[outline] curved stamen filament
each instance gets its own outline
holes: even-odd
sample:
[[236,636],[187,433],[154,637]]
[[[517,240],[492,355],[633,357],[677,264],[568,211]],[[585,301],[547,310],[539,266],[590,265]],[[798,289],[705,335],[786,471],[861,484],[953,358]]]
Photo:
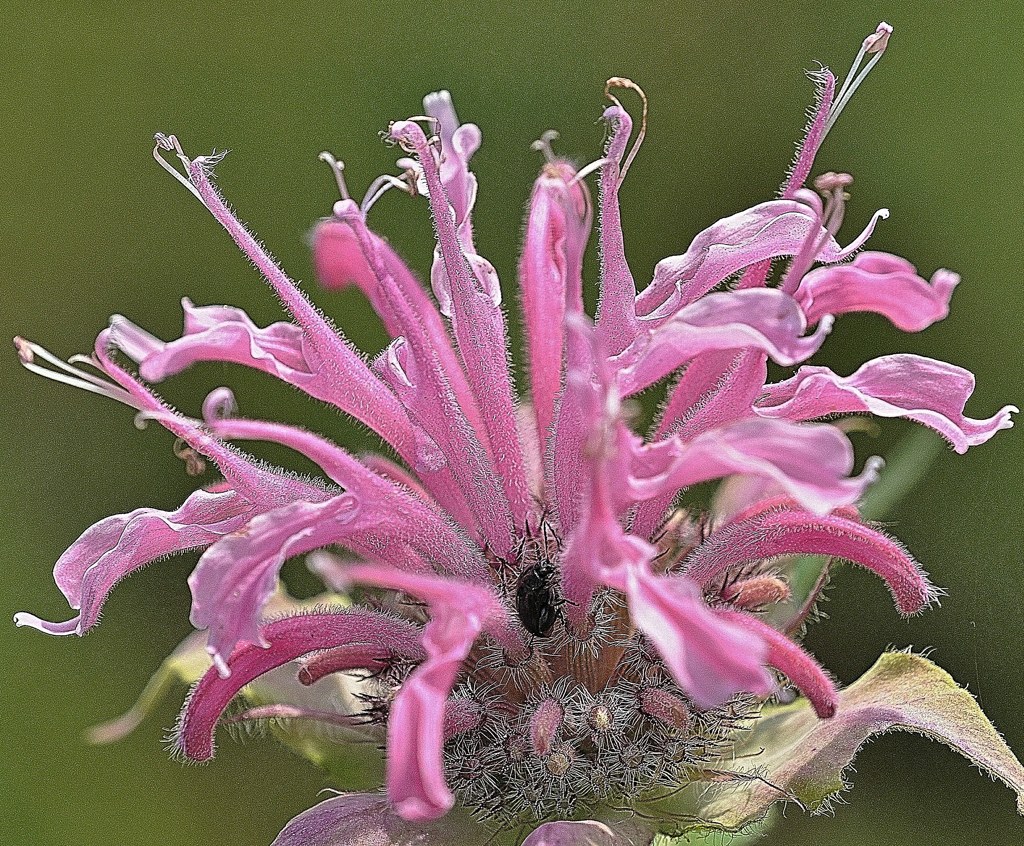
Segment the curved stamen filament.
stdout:
[[619,107],[623,108],[620,101],[611,93],[611,88],[625,88],[635,91],[641,99],[642,105],[641,124],[629,153],[625,157],[620,169],[619,184],[623,181],[631,164],[644,140],[646,132],[648,109],[648,101],[645,93],[641,87],[628,78],[618,77],[613,77],[606,81],[605,96]]
[[[96,375],[72,366],[71,362],[65,362],[41,346],[17,336],[14,340],[21,364],[28,370],[45,378],[116,400],[127,406],[138,409],[138,404],[128,391],[113,383]],[[72,361],[86,361],[95,367],[95,363],[83,356],[75,356]],[[41,359],[55,369],[47,368],[36,362],[36,358]]]
[[340,195],[343,200],[349,200],[350,196],[347,187],[344,175],[344,162],[335,158],[329,151],[324,151],[319,154],[318,159],[326,163],[331,169],[338,187]]
[[542,153],[548,164],[553,164],[557,161],[550,143],[560,138],[560,133],[556,130],[551,129],[544,132],[540,138],[531,143],[531,149]]
[[[822,138],[829,132],[839,117],[842,111],[871,71],[881,58],[887,48],[888,40],[893,31],[892,26],[882,21],[874,32],[865,38],[850,70],[835,97]],[[872,56],[861,69],[861,65],[867,55]]]

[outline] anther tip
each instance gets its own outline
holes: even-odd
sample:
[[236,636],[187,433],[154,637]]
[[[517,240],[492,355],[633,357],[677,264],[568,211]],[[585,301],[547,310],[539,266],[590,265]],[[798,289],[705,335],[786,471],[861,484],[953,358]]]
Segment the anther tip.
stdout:
[[861,46],[865,52],[870,54],[884,52],[887,47],[889,38],[894,30],[892,26],[883,21],[879,23],[875,31],[865,38]]
[[31,342],[19,336],[15,336],[13,340],[14,345],[22,364],[29,364],[33,362],[34,358]]

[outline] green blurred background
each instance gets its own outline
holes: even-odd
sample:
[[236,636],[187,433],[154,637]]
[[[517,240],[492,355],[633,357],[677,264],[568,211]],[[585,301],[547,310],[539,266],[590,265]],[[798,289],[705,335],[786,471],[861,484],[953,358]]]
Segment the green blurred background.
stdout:
[[[630,261],[639,280],[714,219],[771,196],[787,166],[812,89],[801,72],[819,60],[844,73],[861,39],[882,17],[897,27],[889,52],[827,141],[818,168],[850,170],[857,178],[847,221],[851,233],[879,205],[893,209],[872,245],[905,254],[926,273],[946,265],[964,274],[951,318],[921,335],[905,337],[874,316],[844,318],[815,361],[846,373],[871,356],[905,350],[955,361],[977,372],[979,385],[968,411],[986,417],[1007,401],[1021,403],[1021,260],[1024,19],[1017,3],[541,3],[245,3],[224,10],[184,3],[11,3],[0,12],[3,80],[2,182],[3,335],[24,334],[64,356],[87,350],[111,313],[122,312],[165,338],[180,331],[179,297],[240,305],[262,324],[279,318],[275,301],[217,225],[150,158],[153,131],[175,132],[194,155],[225,146],[234,150],[217,171],[225,194],[297,279],[312,280],[304,233],[335,199],[334,183],[316,155],[327,148],[346,160],[354,193],[393,164],[395,153],[376,140],[387,121],[419,112],[423,93],[448,86],[463,118],[481,124],[486,142],[473,163],[479,177],[478,242],[512,293],[523,206],[540,161],[528,144],[551,126],[563,132],[557,149],[584,162],[599,155],[602,82],[611,74],[633,77],[652,101],[648,140],[623,189],[624,219]],[[128,741],[105,749],[84,745],[82,730],[125,709],[165,654],[188,632],[186,578],[194,555],[151,566],[116,589],[102,625],[86,639],[55,639],[0,624],[0,842],[15,844],[268,844],[288,818],[313,803],[326,778],[268,741],[223,742],[213,765],[190,769],[168,759],[160,743],[179,703],[167,705]],[[924,484],[891,515],[891,526],[949,593],[941,608],[906,623],[897,617],[882,584],[862,571],[844,570],[809,645],[842,682],[852,682],[887,645],[934,647],[933,657],[972,690],[1018,752],[1022,752],[1022,434],[1018,428],[962,457],[944,451]],[[92,521],[142,505],[174,507],[193,486],[159,427],[137,432],[126,409],[26,374],[11,353],[1,370],[3,445],[1,620],[21,609],[62,620],[68,612],[49,575],[54,560]],[[851,844],[1003,844],[1022,840],[1012,796],[950,752],[921,738],[895,735],[872,743],[858,759],[853,790],[831,818],[804,818],[794,807],[768,842]],[[310,424],[356,448],[361,433],[267,378],[227,367],[204,366],[162,388],[166,397],[193,413],[209,387],[232,384],[245,412]],[[373,219],[421,274],[428,270],[431,246],[425,206],[394,195],[375,208]],[[379,350],[383,333],[356,295],[314,296],[361,347]],[[891,421],[859,447],[883,453],[912,427]]]

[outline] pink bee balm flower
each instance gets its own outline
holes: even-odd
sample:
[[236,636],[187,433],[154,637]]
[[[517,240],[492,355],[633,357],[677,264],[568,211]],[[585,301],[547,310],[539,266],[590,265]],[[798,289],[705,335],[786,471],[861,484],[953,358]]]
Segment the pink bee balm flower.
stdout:
[[[478,127],[459,122],[447,91],[427,96],[424,116],[392,123],[384,136],[403,151],[399,175],[376,179],[361,205],[350,199],[340,163],[329,157],[342,197],[312,233],[313,259],[325,288],[358,287],[375,307],[392,341],[370,360],[350,344],[237,219],[212,181],[217,156],[190,158],[174,136],[158,135],[154,156],[220,223],[278,296],[291,320],[260,327],[236,307],[184,303],[183,335],[165,342],[120,315],[98,336],[93,356],[62,361],[30,341],[15,341],[29,370],[118,400],[171,432],[193,472],[212,462],[221,476],[172,512],[141,508],[91,526],[56,563],[55,580],[76,614],[65,622],[18,614],[15,622],[53,634],[85,634],[117,581],[173,551],[205,550],[190,578],[193,620],[210,658],[182,712],[173,745],[189,761],[208,761],[224,711],[246,686],[287,665],[295,683],[229,720],[271,718],[320,723],[387,740],[387,792],[337,795],[294,819],[277,839],[280,846],[404,842],[417,832],[449,844],[475,825],[533,828],[526,844],[647,842],[660,827],[740,828],[782,798],[815,805],[793,762],[840,770],[870,733],[904,725],[944,739],[1015,787],[1024,784],[1018,764],[981,728],[959,730],[921,704],[941,671],[913,655],[900,678],[926,674],[911,699],[872,676],[843,692],[796,640],[824,582],[796,597],[790,580],[795,555],[812,554],[853,561],[883,578],[901,615],[916,614],[939,595],[904,547],[862,518],[856,503],[880,470],[877,458],[857,470],[845,431],[821,420],[844,412],[908,418],[936,430],[960,453],[1010,426],[1011,405],[984,421],[964,416],[974,378],[959,367],[907,354],[878,357],[847,377],[807,364],[842,313],[870,310],[913,332],[945,317],[958,276],[942,269],[927,281],[902,257],[861,250],[883,210],[847,245],[838,240],[850,177],[826,173],[804,188],[818,148],[846,102],[884,50],[892,29],[883,24],[868,39],[841,89],[827,70],[815,75],[820,94],[794,166],[779,196],[723,219],[697,235],[685,253],[662,260],[639,293],[624,254],[618,192],[646,131],[646,97],[628,79],[609,80],[605,154],[582,170],[552,152],[549,133],[536,145],[546,159],[530,200],[519,276],[529,389],[520,400],[510,364],[505,310],[495,268],[479,253],[471,220],[478,184],[469,164],[482,139]],[[396,458],[353,456],[324,437],[294,426],[240,417],[227,388],[211,393],[198,420],[167,407],[148,386],[204,361],[232,362],[266,371],[373,430]],[[390,187],[425,198],[437,237],[428,291],[366,217]],[[310,556],[310,565],[342,599],[297,613],[277,585],[285,560],[329,547],[346,549],[346,557]],[[805,743],[771,741],[760,781],[737,764],[741,741],[769,725],[779,707],[791,708]],[[597,171],[601,297],[594,320],[584,312],[582,268],[594,214],[586,178]],[[281,443],[317,463],[323,478],[310,479],[258,462],[233,444],[249,440]],[[650,432],[631,427],[628,398],[669,379],[668,398]],[[711,480],[727,480],[709,514],[692,514],[674,507],[680,491]],[[612,91],[630,88],[644,100],[639,130]],[[349,711],[316,691],[347,673]],[[725,780],[736,790],[729,814],[712,807],[725,801],[707,787]],[[767,382],[767,361],[799,370],[781,382]],[[822,748],[847,756],[822,763]]]

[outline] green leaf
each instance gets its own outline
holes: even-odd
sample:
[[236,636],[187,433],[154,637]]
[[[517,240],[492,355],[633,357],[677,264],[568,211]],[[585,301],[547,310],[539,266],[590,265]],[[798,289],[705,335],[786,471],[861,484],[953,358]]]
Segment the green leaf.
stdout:
[[782,801],[792,802],[811,812],[828,809],[828,802],[848,786],[843,775],[862,746],[872,736],[897,729],[923,734],[948,745],[1016,792],[1018,811],[1024,815],[1024,769],[970,693],[957,685],[950,675],[923,656],[904,652],[884,653],[867,673],[840,694],[840,706],[835,718],[818,720],[805,699],[784,706],[766,707],[748,735],[738,744],[724,784],[713,786],[694,812],[702,821],[689,827],[739,831],[764,818],[773,804]]

